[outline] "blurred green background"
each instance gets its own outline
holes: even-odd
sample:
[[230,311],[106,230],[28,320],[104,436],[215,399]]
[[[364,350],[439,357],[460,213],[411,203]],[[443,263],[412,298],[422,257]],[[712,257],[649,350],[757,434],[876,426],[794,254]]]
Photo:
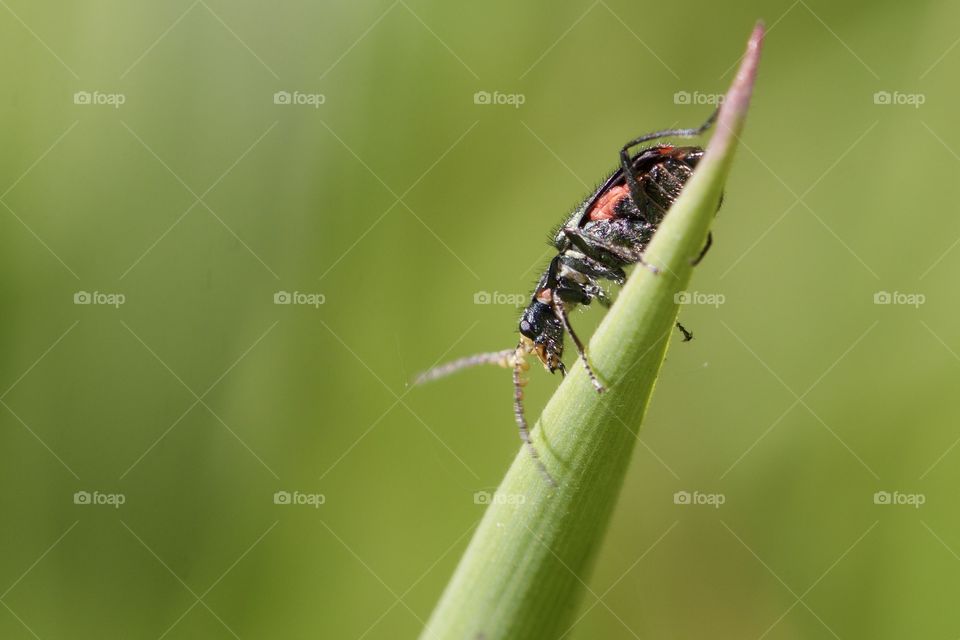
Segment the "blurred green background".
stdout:
[[[960,518],[957,514],[960,352],[956,274],[960,264],[958,84],[960,7],[952,3],[760,1],[737,4],[605,1],[568,3],[309,2],[36,2],[0,1],[3,90],[0,102],[0,436],[3,519],[0,542],[0,638],[407,638],[417,636],[483,512],[474,495],[495,488],[519,445],[511,415],[509,374],[491,367],[411,390],[410,376],[441,359],[514,345],[518,296],[525,295],[548,257],[545,235],[614,164],[621,143],[651,129],[700,124],[725,88],[755,18],[770,26],[753,108],[715,232],[716,243],[691,283],[701,302],[680,310],[696,340],[671,346],[618,508],[570,636],[585,638],[952,638],[960,635]],[[531,378],[529,409],[535,415],[559,382],[538,370]],[[573,319],[586,335],[603,314],[593,308]],[[723,505],[678,504],[677,491]]]

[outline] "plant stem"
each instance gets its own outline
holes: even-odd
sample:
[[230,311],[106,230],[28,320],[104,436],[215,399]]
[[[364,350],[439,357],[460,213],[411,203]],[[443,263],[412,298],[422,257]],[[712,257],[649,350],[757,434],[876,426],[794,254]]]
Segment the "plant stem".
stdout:
[[714,135],[701,162],[659,228],[646,253],[646,261],[660,267],[659,275],[637,267],[592,339],[589,354],[608,391],[597,395],[581,365],[574,366],[546,407],[533,432],[534,441],[547,468],[558,481],[558,487],[548,485],[525,449],[519,451],[424,631],[421,638],[446,640],[555,639],[567,634],[595,552],[603,536],[621,488],[634,444],[674,327],[677,311],[675,295],[686,287],[692,272],[691,260],[699,254],[716,212],[750,101],[764,32],[762,23],[752,33],[744,59],[719,113]]

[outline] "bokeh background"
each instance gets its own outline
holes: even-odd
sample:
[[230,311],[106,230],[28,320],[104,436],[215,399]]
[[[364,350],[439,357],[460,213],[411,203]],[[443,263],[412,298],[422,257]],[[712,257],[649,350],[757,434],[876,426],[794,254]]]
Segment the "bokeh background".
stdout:
[[[725,90],[755,18],[770,26],[752,113],[715,229],[716,244],[691,282],[697,303],[680,310],[697,339],[671,348],[612,524],[569,638],[952,638],[960,635],[960,518],[958,514],[960,335],[956,286],[960,257],[960,129],[957,125],[960,6],[947,2],[828,3],[821,0],[768,0],[728,4],[600,1],[448,3],[414,0],[351,3],[183,1],[58,3],[4,0],[0,4],[0,306],[0,496],[0,638],[408,638],[417,636],[484,510],[474,495],[494,489],[518,447],[506,372],[487,368],[412,390],[407,381],[437,360],[514,345],[517,307],[547,259],[546,233],[613,166],[623,141],[656,128],[698,125]],[[530,412],[536,413],[559,381],[536,371],[530,387]],[[574,319],[587,334],[603,314],[593,308]]]

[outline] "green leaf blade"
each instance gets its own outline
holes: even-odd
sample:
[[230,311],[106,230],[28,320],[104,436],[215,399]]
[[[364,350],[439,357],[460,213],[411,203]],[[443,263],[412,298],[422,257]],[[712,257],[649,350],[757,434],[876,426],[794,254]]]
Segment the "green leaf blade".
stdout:
[[526,450],[521,448],[482,521],[422,635],[421,639],[555,639],[569,631],[593,558],[606,529],[618,497],[644,415],[672,334],[677,313],[675,295],[686,287],[692,273],[691,260],[699,254],[713,220],[745,120],[756,76],[764,30],[759,23],[752,33],[744,59],[718,116],[715,133],[700,164],[659,228],[646,253],[647,261],[662,268],[659,274],[637,267],[591,340],[589,354],[608,392],[597,395],[580,363],[576,364],[549,402],[533,431],[535,445],[558,486],[547,484]]

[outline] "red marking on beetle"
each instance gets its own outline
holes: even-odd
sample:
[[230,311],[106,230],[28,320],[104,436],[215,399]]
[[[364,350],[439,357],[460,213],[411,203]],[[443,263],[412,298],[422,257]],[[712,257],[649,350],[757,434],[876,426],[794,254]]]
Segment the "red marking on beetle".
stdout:
[[552,300],[552,292],[550,288],[544,288],[537,292],[536,295],[537,300],[543,304],[550,304]]
[[626,184],[612,187],[599,197],[589,214],[588,219],[593,221],[613,219],[616,215],[615,210],[617,205],[621,199],[629,196],[629,188]]
[[662,155],[670,155],[673,151],[675,147],[671,145],[666,145],[658,148],[659,152]]

